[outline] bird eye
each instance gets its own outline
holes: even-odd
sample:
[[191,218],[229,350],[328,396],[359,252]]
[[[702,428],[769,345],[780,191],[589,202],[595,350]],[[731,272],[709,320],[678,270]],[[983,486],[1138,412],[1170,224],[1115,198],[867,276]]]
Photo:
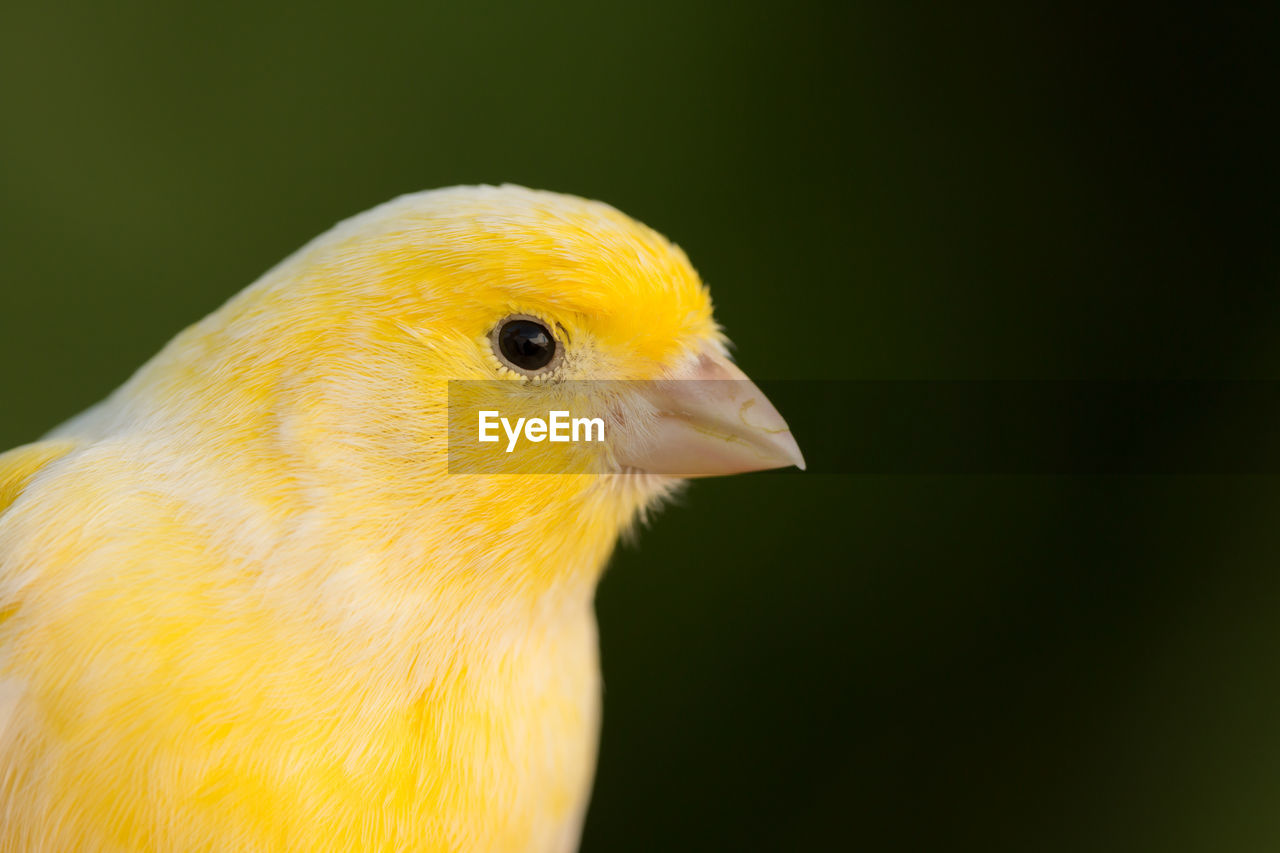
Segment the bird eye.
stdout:
[[495,353],[505,364],[526,375],[534,375],[546,372],[556,365],[562,353],[562,347],[544,323],[532,317],[521,315],[514,315],[499,323],[490,337]]

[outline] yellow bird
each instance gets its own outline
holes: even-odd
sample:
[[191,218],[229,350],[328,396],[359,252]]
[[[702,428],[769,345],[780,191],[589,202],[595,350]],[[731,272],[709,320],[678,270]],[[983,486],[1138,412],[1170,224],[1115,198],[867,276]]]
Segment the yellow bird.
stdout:
[[[202,322],[184,331],[108,399],[37,442],[0,455],[0,851],[571,851],[577,847],[596,757],[601,695],[593,591],[619,535],[686,478],[804,464],[778,412],[728,359],[706,288],[677,246],[605,204],[505,185],[453,188],[404,196],[346,221],[302,248]],[[604,418],[607,441],[574,446],[591,470],[556,475],[450,469],[449,380],[485,380],[513,410],[577,387],[575,401]]]

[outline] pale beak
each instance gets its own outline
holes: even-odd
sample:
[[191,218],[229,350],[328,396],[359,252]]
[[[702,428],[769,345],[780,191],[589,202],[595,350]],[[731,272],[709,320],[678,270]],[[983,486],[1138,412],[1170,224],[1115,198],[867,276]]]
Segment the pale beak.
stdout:
[[784,419],[754,383],[725,357],[718,355],[703,355],[690,371],[678,378],[646,384],[642,393],[656,414],[642,435],[617,451],[617,460],[623,467],[655,474],[685,477],[716,476],[794,466],[805,469],[804,458]]

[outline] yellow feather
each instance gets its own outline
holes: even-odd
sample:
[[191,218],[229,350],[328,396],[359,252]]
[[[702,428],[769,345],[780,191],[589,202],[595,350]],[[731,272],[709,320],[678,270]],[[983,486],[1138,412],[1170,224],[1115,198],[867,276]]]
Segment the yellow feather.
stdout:
[[659,235],[602,204],[514,187],[479,187],[406,196],[345,222],[290,257],[213,315],[183,333],[108,400],[38,443],[0,458],[0,850],[291,850],[558,851],[575,850],[594,767],[601,701],[592,595],[619,533],[675,484],[664,478],[455,476],[444,467],[445,381],[454,378],[512,378],[487,346],[487,332],[502,315],[525,311],[558,323],[574,345],[568,378],[646,379],[661,376],[721,341],[706,291],[682,253]]
[[67,454],[75,446],[73,441],[46,441],[20,447],[0,455],[0,515],[4,512],[23,492],[38,473],[51,462]]

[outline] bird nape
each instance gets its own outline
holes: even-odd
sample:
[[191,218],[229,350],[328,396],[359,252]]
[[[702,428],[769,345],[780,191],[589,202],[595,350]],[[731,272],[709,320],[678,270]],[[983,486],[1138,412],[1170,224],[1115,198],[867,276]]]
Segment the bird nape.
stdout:
[[[184,331],[109,398],[38,442],[0,455],[0,847],[6,850],[293,850],[564,851],[576,849],[594,768],[601,705],[593,591],[618,536],[686,478],[804,464],[781,416],[730,361],[706,289],[678,247],[604,203],[508,186],[455,188],[404,196],[342,223],[296,252],[205,320]],[[449,454],[450,385],[478,382],[494,412],[575,408],[600,419],[606,440],[562,445],[525,433],[535,454],[574,448],[575,472],[457,471]]]

